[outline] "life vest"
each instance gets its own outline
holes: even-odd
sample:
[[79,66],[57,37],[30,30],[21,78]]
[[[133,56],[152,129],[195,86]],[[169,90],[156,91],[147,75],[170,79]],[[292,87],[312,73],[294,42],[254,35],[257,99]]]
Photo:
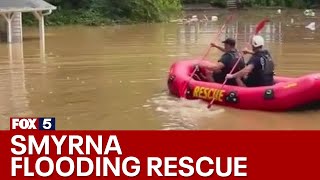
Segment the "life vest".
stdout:
[[[223,83],[225,80],[226,75],[230,73],[234,66],[237,62],[240,56],[240,55],[237,50],[231,50],[233,51],[226,52],[224,55],[228,54],[229,55],[232,57],[232,60],[222,69],[220,73],[215,73],[213,76],[215,82],[219,83]],[[245,66],[244,58],[242,56],[237,66],[232,73],[232,74],[237,72],[244,68]],[[237,85],[236,80],[234,79],[230,79],[225,83],[228,85]]]
[[262,86],[266,86],[273,85],[274,81],[273,77],[274,75],[274,64],[270,54],[267,50],[263,50],[253,54],[253,55],[249,61],[248,63],[253,60],[253,57],[255,60],[259,60],[259,67],[255,67],[251,73],[250,73],[245,81],[247,86],[252,87]]

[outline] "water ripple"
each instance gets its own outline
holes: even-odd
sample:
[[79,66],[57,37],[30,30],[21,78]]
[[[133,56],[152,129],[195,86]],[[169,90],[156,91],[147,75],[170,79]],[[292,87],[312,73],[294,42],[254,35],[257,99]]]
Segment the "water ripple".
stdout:
[[207,104],[199,100],[192,100],[180,99],[169,96],[167,92],[163,92],[156,95],[147,102],[155,106],[155,111],[161,115],[159,116],[164,116],[164,121],[162,125],[163,130],[182,130],[199,129],[198,125],[199,125],[200,121],[205,117],[209,117],[213,119],[217,114],[225,112],[225,110],[220,108],[212,110],[207,110]]

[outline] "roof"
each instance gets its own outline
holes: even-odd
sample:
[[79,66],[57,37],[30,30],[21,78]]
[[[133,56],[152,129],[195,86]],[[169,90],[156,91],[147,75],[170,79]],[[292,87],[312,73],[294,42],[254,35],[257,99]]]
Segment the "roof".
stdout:
[[26,12],[39,11],[50,10],[54,10],[57,8],[43,0],[0,0],[0,13],[3,12]]

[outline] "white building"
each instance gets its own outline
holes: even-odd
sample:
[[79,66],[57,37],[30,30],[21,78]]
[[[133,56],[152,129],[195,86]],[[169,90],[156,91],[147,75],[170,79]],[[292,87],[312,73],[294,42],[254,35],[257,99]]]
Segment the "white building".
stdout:
[[39,33],[40,41],[44,44],[45,37],[44,24],[44,16],[51,14],[52,10],[56,10],[56,7],[42,0],[0,0],[0,15],[4,18],[0,18],[0,39],[3,40],[5,35],[8,43],[22,43],[23,38],[22,21],[22,13],[33,13],[35,17],[39,22]]

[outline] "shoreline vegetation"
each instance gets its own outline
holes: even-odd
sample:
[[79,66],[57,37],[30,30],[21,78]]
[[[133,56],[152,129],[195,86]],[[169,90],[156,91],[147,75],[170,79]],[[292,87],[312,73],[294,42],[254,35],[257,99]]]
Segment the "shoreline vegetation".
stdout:
[[[119,24],[150,23],[161,22],[168,22],[173,19],[181,18],[184,11],[201,10],[201,6],[207,9],[222,9],[227,7],[227,3],[226,0],[48,0],[46,1],[58,7],[54,12],[45,18],[45,25],[50,26],[73,25],[78,24],[92,26]],[[296,8],[300,9],[317,8],[317,4],[319,4],[320,0],[235,0],[239,2],[238,7],[243,8]],[[37,21],[32,14],[24,14],[23,24],[29,26],[37,25]]]

